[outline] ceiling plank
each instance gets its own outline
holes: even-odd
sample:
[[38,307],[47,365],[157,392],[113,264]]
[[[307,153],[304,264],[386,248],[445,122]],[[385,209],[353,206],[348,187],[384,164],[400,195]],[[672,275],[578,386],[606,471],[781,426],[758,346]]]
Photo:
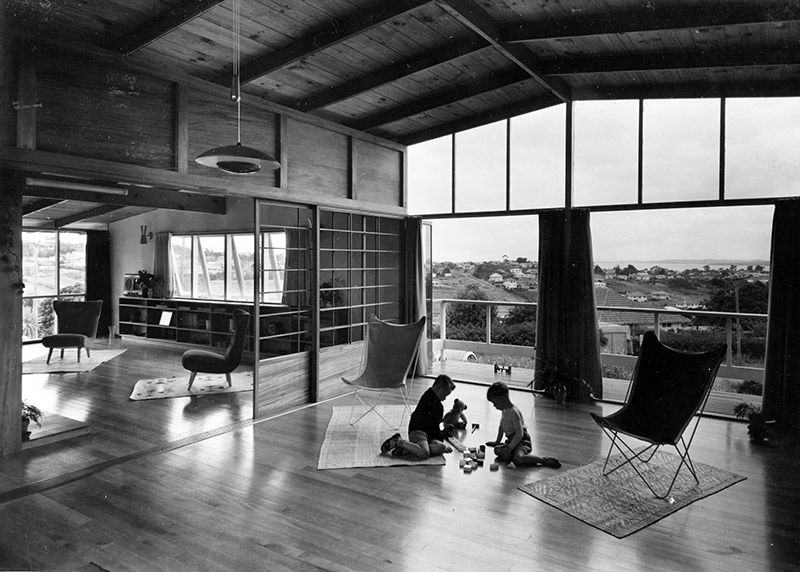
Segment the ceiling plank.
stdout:
[[110,205],[103,205],[84,211],[68,216],[57,219],[53,222],[55,228],[62,228],[70,224],[91,218],[104,215],[117,210],[124,208],[125,205]]
[[350,127],[361,130],[367,130],[437,108],[458,101],[486,93],[524,81],[530,81],[530,76],[524,71],[517,68],[510,71],[494,75],[489,78],[474,81],[466,85],[462,85],[426,98],[419,99],[355,121],[349,124]]
[[472,0],[442,0],[440,4],[447,12],[485,39],[508,59],[525,71],[532,78],[543,87],[566,103],[572,99],[570,86],[558,77],[545,78],[541,70],[541,63],[528,48],[517,44],[508,44],[503,42],[501,30],[498,24],[482,9]]
[[554,19],[538,22],[518,22],[502,27],[499,36],[502,42],[521,43],[558,40],[579,37],[641,33],[674,30],[694,30],[706,28],[738,26],[757,23],[777,24],[800,19],[800,4],[794,0],[790,2],[745,3],[741,2],[718,3],[714,2],[700,3],[688,10],[684,7],[667,7],[659,6],[657,10],[644,3],[637,9],[627,9],[622,13],[595,14],[569,19]]
[[179,28],[188,22],[221,4],[225,0],[184,0],[160,15],[145,22],[136,28],[116,39],[113,44],[107,48],[119,52],[126,56],[130,55],[162,37]]
[[39,199],[41,200],[36,200],[23,206],[23,216],[30,215],[34,213],[39,211],[44,210],[50,207],[64,202],[63,200],[55,199]]
[[[281,49],[247,63],[240,66],[240,82],[244,84],[248,83],[318,52],[330,48],[335,45],[383,24],[392,19],[414,10],[430,2],[432,0],[394,0],[390,2],[380,2],[371,10],[365,11],[361,10],[340,21],[335,22],[301,38]],[[230,81],[230,75],[217,78],[217,83],[224,84]]]
[[418,57],[402,61],[365,76],[357,80],[351,81],[295,103],[294,107],[302,111],[310,111],[328,106],[378,88],[394,81],[437,66],[484,48],[489,45],[484,39],[473,37],[469,39],[454,41],[436,50],[428,51]]

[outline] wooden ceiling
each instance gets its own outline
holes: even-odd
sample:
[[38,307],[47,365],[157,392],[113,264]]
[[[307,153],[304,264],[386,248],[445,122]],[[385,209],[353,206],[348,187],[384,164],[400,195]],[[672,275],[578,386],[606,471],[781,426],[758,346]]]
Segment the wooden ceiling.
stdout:
[[[800,96],[800,3],[796,0],[696,0],[240,0],[241,79],[245,98],[260,98],[407,145],[565,102],[595,99]],[[229,86],[232,54],[232,0],[53,0],[49,1],[7,0],[15,27],[31,37],[66,43],[97,51],[121,53],[132,62],[155,67],[177,77],[189,76]]]

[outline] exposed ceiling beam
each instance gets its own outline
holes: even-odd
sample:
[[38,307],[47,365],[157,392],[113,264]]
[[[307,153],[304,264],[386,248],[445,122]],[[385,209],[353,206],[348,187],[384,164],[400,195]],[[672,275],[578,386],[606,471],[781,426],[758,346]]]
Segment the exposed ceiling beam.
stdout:
[[547,75],[575,75],[597,73],[652,71],[663,71],[689,69],[731,68],[800,65],[800,51],[795,46],[790,49],[779,49],[767,51],[740,50],[736,51],[729,50],[697,53],[678,53],[662,54],[656,53],[634,56],[613,56],[609,55],[572,57],[568,59],[543,62],[542,70]]
[[527,23],[522,22],[502,27],[499,34],[503,42],[520,43],[573,38],[578,37],[641,33],[670,30],[699,30],[717,27],[765,23],[780,25],[788,21],[800,19],[800,3],[793,0],[780,2],[700,2],[689,10],[684,7],[671,8],[644,2],[637,8],[620,13],[594,14],[587,16]]
[[145,22],[136,28],[117,38],[108,48],[128,56],[151,43],[179,28],[188,22],[221,4],[225,0],[184,0],[160,15]]
[[472,0],[440,0],[440,4],[445,11],[486,40],[505,57],[522,69],[543,87],[566,103],[572,99],[570,86],[558,77],[545,78],[541,70],[541,63],[528,48],[518,44],[503,43],[501,30],[497,23],[482,9]]
[[426,52],[420,56],[399,62],[358,79],[350,81],[298,102],[293,106],[302,111],[310,111],[328,106],[378,88],[384,85],[411,75],[437,66],[484,48],[489,45],[486,41],[478,37],[473,36],[467,39],[453,41],[438,49]]
[[172,190],[133,187],[129,187],[127,195],[115,195],[98,192],[40,186],[25,186],[24,195],[59,200],[70,200],[123,206],[134,206],[216,214],[226,214],[226,201],[224,197],[213,196],[196,193],[188,193]]
[[771,83],[756,81],[751,82],[723,83],[696,82],[692,83],[676,83],[672,85],[644,86],[604,86],[578,87],[574,88],[576,100],[644,99],[697,98],[719,98],[723,97],[736,98],[759,97],[795,97],[800,96],[800,81],[778,81]]
[[[372,10],[359,10],[357,14],[350,14],[341,21],[335,22],[301,38],[283,48],[249,62],[241,64],[240,73],[240,83],[245,84],[298,61],[374,28],[429,3],[432,0],[393,0],[389,2],[377,2]],[[218,78],[216,83],[227,84],[230,80],[230,74]]]
[[97,207],[58,219],[54,220],[54,228],[62,228],[70,224],[83,220],[107,214],[123,208],[126,205],[102,205]]
[[52,206],[65,202],[57,199],[39,199],[41,200],[36,200],[23,206],[23,216],[29,215],[39,211],[44,210]]
[[527,113],[555,106],[563,103],[559,98],[552,94],[548,94],[537,98],[533,98],[523,103],[511,105],[491,112],[441,125],[417,132],[410,136],[401,139],[402,144],[411,145],[481,126]]
[[406,118],[449,104],[532,79],[525,71],[518,69],[513,69],[504,73],[496,74],[487,79],[473,81],[465,85],[458,86],[446,91],[402,105],[396,106],[387,110],[355,121],[348,125],[354,129],[365,130]]

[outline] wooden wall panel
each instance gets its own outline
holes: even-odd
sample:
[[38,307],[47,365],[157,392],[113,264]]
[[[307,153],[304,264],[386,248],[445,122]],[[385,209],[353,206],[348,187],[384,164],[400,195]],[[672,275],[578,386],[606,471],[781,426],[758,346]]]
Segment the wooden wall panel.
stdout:
[[397,149],[392,149],[363,140],[355,139],[353,148],[355,167],[355,191],[354,198],[359,200],[396,206],[404,206],[403,183],[403,153]]
[[320,378],[318,395],[320,400],[342,395],[350,391],[349,387],[340,379],[344,376],[353,377],[361,371],[364,348],[364,341],[352,344],[321,348],[319,358]]
[[310,403],[309,382],[311,376],[310,367],[310,356],[308,352],[296,354],[263,360],[258,365],[259,387],[256,393],[256,417],[258,418],[290,410],[295,407]]
[[349,198],[350,175],[349,148],[349,136],[289,118],[287,122],[287,133],[284,139],[288,148],[288,184],[290,189],[297,189],[330,197]]
[[[200,165],[194,160],[198,155],[212,148],[229,145],[235,145],[237,141],[237,107],[221,89],[219,93],[211,93],[194,90],[188,96],[188,173],[224,179],[238,176],[227,174],[216,169]],[[274,113],[246,104],[246,95],[241,102],[242,119],[241,124],[241,145],[255,148],[268,153],[277,158],[280,154],[280,117]],[[261,181],[266,185],[274,187],[278,186],[279,171],[264,171],[248,176],[248,180]]]
[[42,105],[37,111],[36,149],[157,168],[173,169],[175,161],[175,135],[174,86],[172,82],[122,68],[111,70],[99,63],[83,57],[68,54],[48,55],[40,54],[37,58],[37,101]]

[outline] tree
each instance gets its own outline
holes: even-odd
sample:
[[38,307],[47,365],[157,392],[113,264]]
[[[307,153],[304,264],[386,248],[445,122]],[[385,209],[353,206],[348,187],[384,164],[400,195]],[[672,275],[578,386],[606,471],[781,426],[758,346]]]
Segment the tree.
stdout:
[[517,263],[521,264],[529,262],[527,257],[517,257],[516,260]]
[[[485,341],[486,319],[486,306],[482,305],[459,303],[452,306],[448,309],[447,320],[447,336],[452,339],[467,340],[478,340]],[[488,300],[486,295],[477,284],[470,284],[457,293],[457,298],[464,300]],[[497,311],[496,306],[491,306],[490,313],[493,323],[496,319]]]
[[605,272],[599,265],[595,265],[594,270],[594,274],[601,274],[601,275],[605,274]]

